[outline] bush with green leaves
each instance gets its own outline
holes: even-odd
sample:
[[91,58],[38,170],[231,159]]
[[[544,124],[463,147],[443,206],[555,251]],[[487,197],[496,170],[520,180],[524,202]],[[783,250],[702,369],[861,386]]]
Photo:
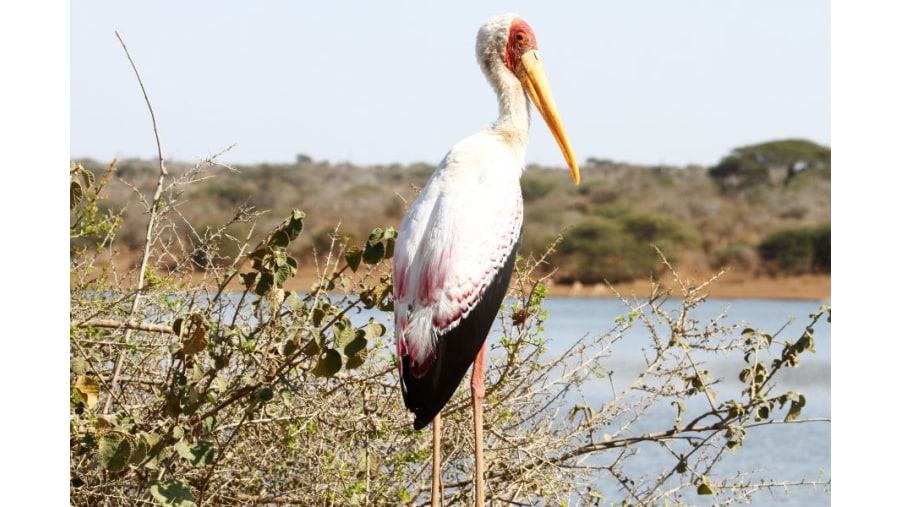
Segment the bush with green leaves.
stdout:
[[[238,222],[255,232],[260,212],[240,207],[223,225],[163,236],[159,232],[178,229],[177,197],[184,186],[206,180],[216,164],[203,162],[179,180],[162,175],[158,192],[141,200],[150,216],[144,262],[129,272],[99,260],[116,248],[117,214],[96,213],[103,186],[73,168],[71,227],[70,346],[70,496],[72,505],[422,505],[430,499],[430,432],[413,430],[399,390],[390,320],[392,304],[389,265],[397,232],[388,224],[357,240],[334,230],[330,249],[315,256],[295,257],[292,246],[304,240],[307,215],[296,209],[269,231],[246,236],[231,263],[213,263],[198,275],[192,263],[198,249],[216,260],[225,229]],[[815,314],[797,340],[768,331],[696,321],[690,315],[705,299],[706,284],[680,286],[681,308],[667,311],[670,295],[655,286],[646,299],[623,301],[623,314],[607,328],[584,336],[564,352],[550,355],[544,331],[547,278],[534,278],[543,259],[518,261],[514,282],[499,318],[500,339],[492,340],[486,372],[485,424],[489,501],[544,505],[679,504],[696,495],[710,495],[720,503],[747,501],[759,491],[789,487],[828,487],[831,480],[773,480],[716,472],[725,454],[739,452],[744,438],[768,421],[803,422],[803,393],[778,387],[785,370],[800,367],[799,358],[814,350],[813,324],[831,314],[827,307]],[[444,505],[468,505],[472,499],[472,431],[468,390],[460,389],[443,411],[442,494]],[[608,384],[607,401],[601,405],[584,396],[580,386],[613,376],[610,347],[623,340],[646,340],[647,362],[635,377]],[[745,386],[739,396],[717,400],[717,383],[700,358],[710,353],[743,357],[744,366],[730,373]],[[675,407],[672,420],[638,435],[629,429],[657,407]],[[316,263],[320,277],[303,291],[287,288],[301,263]],[[660,221],[630,218],[608,234],[653,234]],[[651,445],[668,449],[668,459],[640,464],[643,475],[624,471],[642,458],[638,448]],[[599,476],[613,477],[620,488],[597,490]],[[79,243],[87,231],[103,232],[90,248]],[[583,466],[589,459],[609,462],[601,467]]]
[[568,267],[560,270],[558,279],[563,283],[579,282],[586,283],[615,283],[651,277],[660,268],[654,246],[669,252],[673,262],[681,249],[699,244],[699,235],[692,229],[678,220],[661,214],[635,213],[616,207],[604,207],[594,216],[580,222],[567,231],[558,247],[559,259]]
[[[296,210],[252,248],[245,243],[230,266],[211,265],[206,277],[195,281],[191,261],[200,248],[215,259],[217,240],[229,224],[200,236],[195,229],[192,243],[176,245],[160,242],[156,230],[148,226],[149,248],[143,264],[130,274],[118,272],[114,263],[100,265],[96,261],[103,249],[114,248],[115,216],[99,217],[95,209],[103,188],[72,164],[71,278],[71,397],[70,408],[72,501],[81,505],[131,505],[139,499],[154,500],[164,505],[240,503],[257,488],[266,489],[255,465],[258,448],[249,449],[244,439],[254,439],[267,417],[302,425],[310,410],[323,410],[329,403],[311,404],[326,380],[363,367],[372,346],[385,338],[386,325],[373,318],[358,326],[351,322],[350,314],[364,310],[391,311],[390,278],[384,263],[392,256],[396,233],[392,228],[378,229],[356,247],[349,238],[335,236],[333,254],[323,260],[325,273],[313,287],[302,293],[285,289],[285,283],[295,275],[299,262],[287,252],[303,231],[305,213]],[[152,223],[166,230],[172,209],[166,206],[184,182],[174,182],[151,203]],[[102,231],[108,240],[83,248],[78,241],[92,231]],[[258,215],[241,208],[233,222],[253,222]],[[221,488],[235,480],[235,474],[247,478],[233,491]]]
[[772,235],[764,239],[757,248],[761,259],[770,273],[804,274],[811,273],[830,273],[831,265],[831,237],[830,224],[825,224],[812,228],[801,228],[783,231]]

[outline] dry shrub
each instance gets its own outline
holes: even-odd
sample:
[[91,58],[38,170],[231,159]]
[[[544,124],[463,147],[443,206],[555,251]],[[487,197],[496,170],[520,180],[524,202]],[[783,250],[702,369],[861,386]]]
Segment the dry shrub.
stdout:
[[[163,205],[215,165],[201,164],[185,178],[163,183],[157,199],[145,198],[151,216],[145,262],[137,273],[122,273],[112,264],[97,264],[97,249],[79,248],[71,252],[70,493],[72,505],[423,505],[430,497],[430,434],[413,431],[399,391],[390,321],[391,297],[389,262],[395,232],[389,226],[351,243],[336,229],[328,250],[315,257],[292,257],[294,243],[302,242],[305,214],[295,211],[266,234],[255,232],[260,214],[242,207],[220,228],[191,229],[174,206]],[[501,338],[492,346],[486,377],[487,497],[494,503],[523,505],[692,503],[697,496],[711,495],[718,504],[750,500],[757,491],[799,487],[829,487],[830,479],[808,480],[717,472],[725,455],[739,450],[746,435],[771,422],[801,423],[805,398],[776,384],[786,369],[799,366],[798,357],[813,350],[813,324],[831,314],[828,307],[813,315],[800,337],[698,322],[690,315],[704,300],[708,282],[695,287],[679,278],[679,310],[666,310],[671,295],[654,287],[645,299],[623,301],[623,315],[606,330],[587,335],[562,352],[550,354],[542,329],[549,316],[542,306],[547,279],[535,275],[547,258],[522,260],[499,322]],[[467,390],[460,390],[444,410],[442,494],[445,505],[468,505],[472,496],[472,431]],[[98,185],[84,185],[72,212],[72,238],[85,230],[104,231],[102,249],[115,248],[116,221],[87,211],[100,199]],[[646,354],[641,371],[612,383],[613,347],[639,330],[647,338]],[[204,277],[191,276],[192,254],[200,247],[216,258],[221,240],[234,223],[246,224],[247,233],[231,263],[211,263]],[[741,395],[719,401],[717,381],[702,365],[709,355],[744,357],[744,366],[728,374],[741,377]],[[303,293],[283,288],[301,261],[318,265],[319,281]],[[664,406],[672,420],[640,432],[631,430]],[[641,448],[663,448],[665,458],[642,463]],[[606,379],[602,404],[596,403],[598,379]],[[612,478],[619,487],[598,489],[600,478]],[[239,279],[241,290],[225,289]]]

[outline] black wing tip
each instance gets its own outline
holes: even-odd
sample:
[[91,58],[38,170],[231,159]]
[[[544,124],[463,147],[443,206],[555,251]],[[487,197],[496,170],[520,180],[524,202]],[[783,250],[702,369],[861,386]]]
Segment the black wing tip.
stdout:
[[417,416],[413,424],[414,430],[422,430],[432,422],[433,416],[427,420],[423,417],[417,415]]
[[430,424],[443,407],[443,403],[440,406],[430,403],[426,405],[417,407],[407,405],[408,409],[415,414],[415,419],[413,424],[414,430],[421,430]]
[[[429,391],[428,387],[433,384],[433,378],[429,380],[416,378],[411,375],[409,355],[401,358],[402,364],[402,374],[401,385],[404,402],[408,410],[415,414],[413,426],[415,430],[421,430],[430,424],[434,418],[441,410],[455,390],[456,386],[449,393],[439,394],[436,399],[434,391]],[[441,403],[434,403],[442,397],[448,398]]]

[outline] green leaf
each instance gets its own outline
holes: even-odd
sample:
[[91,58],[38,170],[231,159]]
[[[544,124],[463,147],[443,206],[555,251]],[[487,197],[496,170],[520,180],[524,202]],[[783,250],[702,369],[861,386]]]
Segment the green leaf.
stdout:
[[126,435],[120,432],[108,432],[100,438],[98,455],[101,465],[108,470],[112,472],[117,472],[123,470],[131,460],[133,450],[133,446]]
[[214,447],[211,441],[199,440],[192,446],[182,440],[175,445],[176,452],[183,458],[187,460],[195,467],[200,467],[205,466],[211,463],[214,457]]
[[747,431],[741,426],[729,425],[726,435],[727,440],[726,444],[727,448],[733,451],[738,449],[741,446]]
[[271,262],[271,259],[274,255],[274,250],[266,246],[256,250],[248,255],[248,257],[252,262],[252,268],[259,270],[266,270]]
[[169,507],[193,507],[197,505],[194,497],[189,487],[185,481],[181,480],[170,480],[166,481],[154,481],[150,487],[150,493],[161,505]]
[[78,375],[82,375],[87,371],[88,367],[87,361],[82,358],[73,358],[70,362],[70,368],[71,372]]
[[277,230],[272,233],[267,242],[267,245],[273,248],[278,249],[283,249],[289,246],[291,240],[287,232],[281,230]]
[[193,313],[190,317],[190,326],[188,330],[188,335],[184,337],[184,341],[182,345],[181,351],[185,354],[189,355],[198,353],[204,350],[208,343],[208,328],[201,315]]
[[283,349],[283,353],[285,356],[289,356],[296,352],[300,348],[297,342],[297,338],[292,339],[288,340],[284,343]]
[[366,349],[368,342],[364,336],[361,330],[358,330],[355,335],[354,339],[344,346],[344,356],[351,357],[357,355],[360,351]]
[[322,322],[326,315],[326,310],[320,307],[315,307],[312,312],[312,321],[313,325],[317,328],[321,326]]
[[269,387],[264,387],[255,392],[255,397],[263,403],[266,403],[270,401],[274,398],[274,394],[273,390]]
[[180,336],[181,334],[181,328],[183,324],[184,320],[184,319],[180,317],[178,318],[177,318],[173,321],[172,328],[175,334]]
[[386,244],[384,256],[385,259],[389,259],[393,257],[394,253],[394,248],[396,240],[392,238],[393,239],[386,239],[385,244]]
[[366,326],[365,338],[370,340],[375,339],[384,335],[386,331],[386,327],[370,318]]
[[392,287],[389,283],[381,282],[370,289],[360,293],[360,299],[363,303],[366,309],[371,309],[377,305],[380,310],[386,311],[386,306],[393,303],[388,297],[391,293]]
[[361,262],[362,258],[362,250],[356,246],[352,246],[345,254],[345,259],[349,267],[355,272],[357,271]]
[[273,274],[265,272],[263,273],[259,273],[258,281],[255,286],[253,290],[254,293],[260,296],[264,296],[268,294],[275,286],[275,279]]
[[94,178],[94,174],[90,171],[84,168],[80,163],[75,166],[77,172],[81,177],[83,181],[86,188],[90,188],[93,187],[95,179]]
[[291,266],[286,263],[284,265],[280,266],[275,270],[274,279],[275,286],[279,288],[283,287],[285,282],[293,276],[296,270],[296,266]]
[[697,492],[700,495],[716,495],[718,491],[716,487],[712,484],[707,476],[703,476],[701,484],[698,485]]
[[71,181],[70,186],[70,209],[73,209],[80,203],[84,196],[84,191],[80,183],[76,181]]
[[342,362],[340,353],[333,349],[327,349],[319,358],[318,362],[313,371],[314,375],[321,377],[330,377],[337,373],[341,368]]
[[215,415],[211,416],[205,417],[202,423],[204,430],[208,433],[213,433],[217,428],[219,424],[218,419]]
[[303,219],[305,216],[305,212],[294,209],[290,218],[283,224],[283,229],[291,241],[295,240],[303,230]]
[[343,349],[343,348],[356,339],[357,334],[357,330],[355,330],[349,320],[344,320],[337,322],[333,325],[334,341],[335,348]]
[[365,348],[354,355],[347,358],[346,369],[354,369],[359,367],[363,365],[369,353],[369,349]]
[[366,264],[373,265],[384,259],[385,255],[385,247],[381,242],[373,244],[367,244],[363,253],[363,260]]
[[311,339],[304,347],[301,352],[306,356],[310,357],[315,355],[319,353],[320,347],[316,339]]
[[253,272],[249,273],[240,273],[239,276],[242,285],[248,290],[252,290],[255,285],[256,278],[259,273]]
[[135,443],[129,463],[137,465],[141,464],[146,458],[151,449],[148,439],[143,438],[139,435],[135,442]]
[[375,228],[370,235],[367,242],[370,246],[380,242],[384,235],[384,231],[380,228]]
[[282,388],[279,392],[280,398],[281,396],[282,402],[287,406],[292,408],[294,400],[294,395],[292,391],[287,388]]
[[277,249],[274,253],[274,263],[276,267],[281,267],[286,265],[287,254],[284,249]]
[[793,400],[790,407],[789,411],[785,418],[785,422],[790,422],[796,419],[800,416],[802,409],[805,405],[805,395],[799,394],[797,400]]

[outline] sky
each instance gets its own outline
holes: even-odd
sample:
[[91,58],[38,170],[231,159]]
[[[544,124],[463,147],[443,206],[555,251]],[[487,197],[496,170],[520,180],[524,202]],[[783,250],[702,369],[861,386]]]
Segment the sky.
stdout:
[[[123,38],[142,77],[159,126],[165,158],[193,162],[234,145],[220,160],[231,163],[292,162],[301,153],[318,160],[364,164],[438,162],[455,142],[489,125],[497,117],[496,99],[474,58],[477,27],[492,15],[514,10],[533,27],[555,99],[578,161],[591,157],[643,164],[712,165],[735,147],[782,138],[802,138],[830,146],[830,4],[814,0],[733,2],[702,0],[692,1],[579,2],[566,6],[545,1],[428,3],[422,2],[132,2],[110,1],[73,2],[70,6],[70,155],[76,158],[155,158],[156,148],[149,114],[136,79],[115,32]],[[546,127],[535,114],[526,162],[561,167],[565,162]]]

